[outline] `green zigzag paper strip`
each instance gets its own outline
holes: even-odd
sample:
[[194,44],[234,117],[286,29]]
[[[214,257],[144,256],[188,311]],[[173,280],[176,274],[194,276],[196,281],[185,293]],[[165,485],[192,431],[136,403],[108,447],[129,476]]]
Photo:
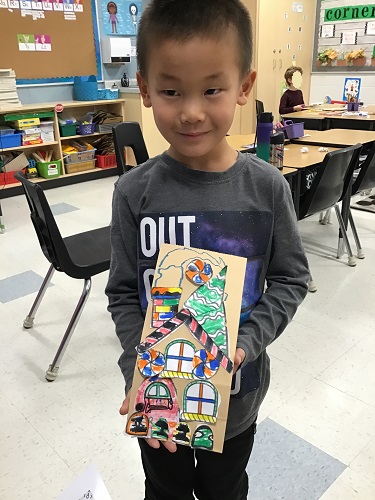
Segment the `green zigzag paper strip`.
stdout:
[[184,307],[189,310],[192,315],[205,331],[212,339],[219,348],[226,354],[228,354],[228,343],[224,303],[224,291],[226,280],[227,267],[224,267],[217,276],[212,277],[206,284],[199,287],[185,302]]

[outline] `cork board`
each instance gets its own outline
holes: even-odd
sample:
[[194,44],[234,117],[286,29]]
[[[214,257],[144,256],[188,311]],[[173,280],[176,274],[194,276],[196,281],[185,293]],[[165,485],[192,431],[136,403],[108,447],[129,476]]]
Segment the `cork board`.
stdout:
[[[345,0],[317,0],[316,18],[314,42],[314,50],[312,64],[312,72],[343,72],[347,73],[358,72],[375,72],[375,1]],[[333,60],[323,64],[318,59],[318,54],[331,48],[337,56]],[[346,56],[363,48],[364,56],[356,60],[348,61]]]
[[171,440],[179,444],[221,453],[224,441],[230,394],[246,263],[245,258],[198,249],[167,244],[162,244],[160,251],[140,344],[136,348],[138,355],[134,376],[128,420],[126,430],[128,434],[139,437]]
[[1,67],[15,69],[18,84],[27,83],[45,83],[71,81],[74,76],[84,76],[93,74],[101,78],[99,45],[94,0],[51,0],[40,2],[25,0],[0,0],[0,25]]

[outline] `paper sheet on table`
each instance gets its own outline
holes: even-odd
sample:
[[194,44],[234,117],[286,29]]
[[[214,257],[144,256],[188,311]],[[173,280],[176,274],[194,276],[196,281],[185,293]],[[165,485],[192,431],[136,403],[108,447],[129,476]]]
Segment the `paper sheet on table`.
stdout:
[[89,464],[83,471],[61,494],[56,500],[111,500],[109,493],[100,475],[98,470],[94,464]]

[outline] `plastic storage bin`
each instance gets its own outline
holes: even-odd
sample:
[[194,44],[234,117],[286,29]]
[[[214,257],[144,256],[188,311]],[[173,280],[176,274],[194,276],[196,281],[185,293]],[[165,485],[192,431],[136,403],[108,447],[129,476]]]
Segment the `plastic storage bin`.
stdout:
[[106,100],[117,99],[119,96],[119,90],[117,89],[99,89],[98,92],[98,99],[101,100]]
[[93,169],[95,168],[95,159],[92,160],[79,162],[77,163],[71,163],[65,164],[65,170],[67,174],[75,173]]
[[102,155],[96,155],[97,163],[96,167],[104,169],[107,168],[112,168],[117,166],[116,160],[116,156],[113,152],[112,154]]
[[304,122],[297,123],[293,123],[293,121],[291,120],[284,120],[284,126],[280,129],[283,130],[286,137],[286,138],[290,139],[299,138],[304,136]]
[[98,85],[97,80],[95,75],[90,75],[87,80],[79,76],[74,77],[73,94],[75,100],[82,101],[98,100]]
[[37,169],[40,176],[47,179],[55,178],[60,176],[61,172],[61,160],[52,160],[54,161],[46,162],[37,162]]
[[92,160],[94,159],[96,149],[92,149],[85,151],[81,152],[71,153],[64,156],[64,161],[66,165],[69,164]]
[[3,135],[3,136],[7,135],[11,135],[15,133],[15,129],[13,129],[9,127],[4,126],[0,126],[0,136]]
[[59,125],[60,133],[61,136],[63,137],[67,137],[76,135],[76,124],[68,124],[64,125]]
[[79,124],[78,127],[78,135],[87,135],[92,134],[95,132],[95,128],[96,124],[94,123],[90,123],[86,124]]
[[358,111],[359,109],[359,102],[348,102],[347,105],[347,111]]
[[6,135],[0,135],[0,149],[14,148],[20,146],[21,146],[22,138],[22,133],[12,133],[14,134]]

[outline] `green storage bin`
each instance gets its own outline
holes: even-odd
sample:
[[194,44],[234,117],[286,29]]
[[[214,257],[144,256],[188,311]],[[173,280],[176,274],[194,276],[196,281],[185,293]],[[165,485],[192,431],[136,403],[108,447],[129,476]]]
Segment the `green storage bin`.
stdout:
[[59,125],[60,131],[60,135],[63,137],[73,136],[77,135],[76,132],[76,124],[67,124],[65,125]]
[[55,178],[60,176],[61,172],[62,161],[60,160],[53,160],[55,161],[45,162],[37,162],[37,169],[40,176],[47,179]]

